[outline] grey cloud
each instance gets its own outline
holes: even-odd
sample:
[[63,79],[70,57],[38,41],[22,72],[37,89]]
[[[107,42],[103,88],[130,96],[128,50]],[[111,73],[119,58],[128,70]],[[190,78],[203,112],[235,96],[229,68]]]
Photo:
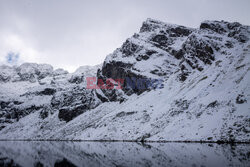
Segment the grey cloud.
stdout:
[[209,19],[236,21],[250,25],[249,17],[250,13],[249,7],[250,2],[246,0],[239,1],[227,0],[192,0],[188,1],[184,0],[177,0],[173,1],[167,0],[128,0],[124,1],[120,0],[91,0],[87,1],[79,0],[41,0],[2,0],[0,3],[0,42],[3,46],[0,46],[0,62],[4,58],[9,51],[20,52],[20,59],[23,61],[35,61],[39,63],[48,63],[58,67],[63,67],[72,71],[81,65],[92,65],[100,63],[104,60],[105,56],[121,45],[124,40],[138,31],[143,21],[148,17],[172,23],[185,25],[191,27],[197,27],[201,21]]

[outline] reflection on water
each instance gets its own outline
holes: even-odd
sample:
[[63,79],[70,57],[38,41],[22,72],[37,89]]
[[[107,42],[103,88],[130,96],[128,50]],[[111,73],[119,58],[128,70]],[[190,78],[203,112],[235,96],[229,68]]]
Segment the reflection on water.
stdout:
[[53,166],[57,167],[61,166],[72,167],[78,166],[83,167],[108,166],[106,167],[119,166],[129,166],[127,167],[140,166],[144,167],[151,166],[220,166],[218,167],[227,166],[248,166],[250,163],[250,145],[244,144],[233,145],[223,144],[210,144],[188,143],[149,143],[145,144],[128,142],[127,143],[117,142],[78,142],[40,141],[42,142],[34,141],[0,141],[0,166],[13,166],[32,167]]

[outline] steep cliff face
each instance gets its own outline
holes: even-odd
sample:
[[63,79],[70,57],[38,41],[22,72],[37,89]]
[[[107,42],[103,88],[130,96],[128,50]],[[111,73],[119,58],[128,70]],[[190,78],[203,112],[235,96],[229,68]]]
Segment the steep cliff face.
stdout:
[[[185,81],[190,73],[196,70],[202,71],[206,65],[211,65],[215,59],[215,55],[219,54],[222,55],[227,55],[227,50],[234,47],[234,45],[241,45],[248,41],[249,35],[249,26],[243,26],[238,23],[230,23],[222,21],[221,22],[215,21],[206,21],[202,23],[199,29],[195,29],[171,24],[167,24],[156,20],[149,19],[143,23],[139,33],[135,34],[130,38],[126,40],[122,46],[109,55],[107,57],[100,72],[100,76],[108,78],[121,78],[132,77],[153,79],[158,78],[166,80],[171,74],[178,73],[177,77],[181,82]],[[136,93],[142,93],[144,90],[132,90]],[[124,89],[124,92],[131,93],[131,90]]]
[[[0,101],[1,106],[0,110],[1,124],[0,138],[5,139],[70,139],[93,140],[136,140],[140,141],[149,140],[201,141],[250,141],[249,131],[250,113],[250,88],[249,84],[250,78],[249,72],[250,68],[250,27],[236,23],[231,23],[223,21],[203,21],[198,29],[164,23],[156,20],[148,19],[143,24],[140,31],[125,41],[123,45],[107,56],[102,66],[94,67],[81,67],[75,73],[69,74],[62,70],[54,70],[50,65],[25,64],[18,67],[12,67],[2,66],[0,74],[0,90],[1,94]],[[86,89],[86,77],[96,76],[105,82],[108,78],[117,79],[125,79],[122,90],[112,89],[100,89],[94,90]],[[148,81],[160,80],[162,87],[148,87]],[[135,88],[128,87],[126,78],[134,79]]]

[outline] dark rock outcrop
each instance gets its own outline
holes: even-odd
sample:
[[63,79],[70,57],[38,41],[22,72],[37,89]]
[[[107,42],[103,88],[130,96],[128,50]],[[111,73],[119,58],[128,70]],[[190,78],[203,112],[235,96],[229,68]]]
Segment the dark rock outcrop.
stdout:
[[246,102],[247,102],[246,98],[243,94],[239,94],[236,99],[236,103],[238,104],[242,104]]
[[67,107],[59,109],[59,111],[58,118],[67,122],[71,121],[71,120],[84,112],[88,109],[89,109],[89,106],[87,105],[78,105],[80,106],[68,107]]
[[52,109],[59,110],[59,114],[58,117],[62,120],[69,121],[73,119],[84,112],[89,109],[95,108],[99,103],[98,98],[96,98],[96,95],[94,91],[88,90],[81,86],[76,86],[71,90],[56,92],[52,98],[51,103]]
[[45,88],[45,89],[37,93],[39,95],[52,95],[56,93],[56,89],[52,88]]
[[224,21],[206,21],[202,23],[201,22],[200,29],[207,29],[215,32],[221,34],[227,34],[229,38],[230,37],[231,37],[239,41],[240,42],[245,43],[250,38],[245,34],[249,34],[247,26],[244,26],[237,22],[233,22],[231,23]]

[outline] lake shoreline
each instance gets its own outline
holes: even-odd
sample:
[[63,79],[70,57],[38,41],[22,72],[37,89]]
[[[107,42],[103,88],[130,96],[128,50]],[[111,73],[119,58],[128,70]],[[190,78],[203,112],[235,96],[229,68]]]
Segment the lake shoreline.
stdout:
[[131,142],[136,143],[202,143],[200,144],[205,143],[223,144],[250,144],[250,140],[249,142],[245,142],[223,141],[220,140],[216,141],[171,141],[163,140],[159,141],[149,140],[76,140],[58,139],[0,139],[0,141],[48,141],[69,142],[116,142],[127,143]]

